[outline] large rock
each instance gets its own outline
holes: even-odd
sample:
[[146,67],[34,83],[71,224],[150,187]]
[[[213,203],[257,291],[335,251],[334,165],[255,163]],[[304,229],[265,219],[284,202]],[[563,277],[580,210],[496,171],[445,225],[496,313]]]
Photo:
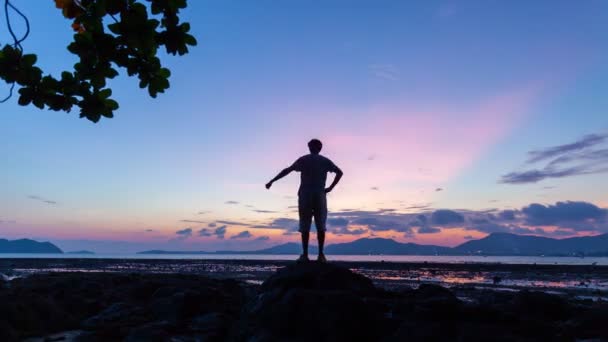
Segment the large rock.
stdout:
[[276,291],[277,290],[282,291],[296,289],[321,290],[330,290],[345,291],[361,295],[369,295],[375,293],[376,290],[371,280],[365,276],[354,273],[348,269],[335,265],[327,263],[321,263],[309,262],[311,263],[295,264],[291,265],[280,270],[269,278],[263,283],[261,288],[262,292]]
[[138,307],[134,307],[125,303],[115,303],[96,315],[87,319],[82,322],[82,327],[88,330],[94,330],[99,332],[103,335],[114,335],[124,331],[129,328],[150,320],[143,309]]
[[130,330],[129,333],[125,339],[125,342],[158,342],[169,341],[171,336],[169,332],[173,326],[164,320],[160,322],[156,322],[148,323]]
[[366,297],[378,293],[369,279],[338,266],[327,264],[308,263],[310,264],[296,264],[285,268],[269,278],[261,287],[261,293],[247,308],[244,331],[255,340],[307,340],[330,341],[375,340],[383,337],[383,314],[377,306],[367,302]]

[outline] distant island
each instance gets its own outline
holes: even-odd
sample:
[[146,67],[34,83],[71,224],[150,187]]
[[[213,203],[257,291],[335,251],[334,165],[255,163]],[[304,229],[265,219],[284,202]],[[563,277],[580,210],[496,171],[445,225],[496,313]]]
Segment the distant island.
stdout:
[[[521,235],[506,233],[493,233],[481,239],[468,241],[455,247],[448,247],[432,245],[424,245],[412,243],[401,243],[391,239],[377,238],[364,238],[346,243],[331,244],[326,247],[326,254],[341,255],[469,255],[494,256],[608,256],[608,234],[594,236],[557,239],[528,235]],[[286,243],[264,249],[249,251],[176,251],[152,250],[139,252],[136,254],[278,254],[298,254],[302,251],[299,243]],[[310,247],[310,254],[316,253],[315,245]]]
[[49,242],[39,242],[34,240],[28,239],[9,240],[5,239],[0,239],[0,253],[44,253],[61,254],[64,252],[55,245]]
[[65,253],[68,254],[82,254],[91,255],[95,254],[95,252],[86,250],[81,250],[79,251],[70,251]]

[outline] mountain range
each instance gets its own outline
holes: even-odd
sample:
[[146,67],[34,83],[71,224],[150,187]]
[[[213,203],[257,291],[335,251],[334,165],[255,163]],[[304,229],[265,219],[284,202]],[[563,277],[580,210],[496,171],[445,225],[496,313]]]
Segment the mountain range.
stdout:
[[[592,236],[558,239],[526,235],[519,235],[507,233],[493,233],[481,239],[468,241],[455,247],[448,247],[432,245],[424,245],[412,243],[401,243],[391,239],[377,238],[364,238],[345,243],[331,244],[325,247],[325,254],[342,255],[472,255],[537,256],[541,255],[552,256],[580,256],[584,255],[603,256],[608,256],[608,234]],[[300,244],[291,242],[253,251],[217,251],[213,252],[203,251],[171,251],[155,250],[139,252],[138,254],[298,254],[302,252]],[[315,246],[310,246],[310,254],[318,252]]]
[[49,242],[39,242],[34,240],[28,239],[9,240],[5,239],[0,239],[0,253],[47,253],[60,254],[64,252],[61,249]]

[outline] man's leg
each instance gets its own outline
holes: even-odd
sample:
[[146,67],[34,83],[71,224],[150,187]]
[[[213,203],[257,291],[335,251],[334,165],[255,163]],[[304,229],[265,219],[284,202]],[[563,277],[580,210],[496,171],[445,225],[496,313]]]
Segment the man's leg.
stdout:
[[319,255],[320,255],[324,254],[324,247],[325,235],[325,231],[318,231],[317,234],[318,241]]
[[318,249],[319,256],[317,260],[321,262],[327,262],[324,253],[324,247],[326,226],[327,212],[327,207],[326,196],[325,192],[316,195],[314,209],[314,214],[315,224],[317,229]]
[[303,262],[308,261],[308,253],[309,237],[310,229],[312,222],[312,208],[310,204],[310,196],[304,193],[299,193],[298,205],[299,213],[299,232],[301,233],[302,247],[303,252],[298,261]]
[[308,255],[309,236],[309,231],[305,231],[307,232],[301,232],[301,236],[303,253],[302,255],[306,257],[307,259]]

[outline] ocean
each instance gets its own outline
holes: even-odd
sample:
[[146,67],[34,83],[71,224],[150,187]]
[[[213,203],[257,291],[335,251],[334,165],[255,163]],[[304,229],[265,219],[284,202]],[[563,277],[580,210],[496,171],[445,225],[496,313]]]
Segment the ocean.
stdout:
[[[564,265],[608,265],[608,257],[562,257],[528,256],[438,256],[402,255],[327,255],[328,260],[333,261],[393,262],[406,262],[421,263],[419,262],[456,264],[479,263],[512,264]],[[133,260],[137,259],[148,260],[162,259],[167,260],[268,260],[277,261],[297,259],[298,255],[256,254],[104,254],[41,254],[19,253],[0,253],[0,259],[38,259],[126,259]]]

